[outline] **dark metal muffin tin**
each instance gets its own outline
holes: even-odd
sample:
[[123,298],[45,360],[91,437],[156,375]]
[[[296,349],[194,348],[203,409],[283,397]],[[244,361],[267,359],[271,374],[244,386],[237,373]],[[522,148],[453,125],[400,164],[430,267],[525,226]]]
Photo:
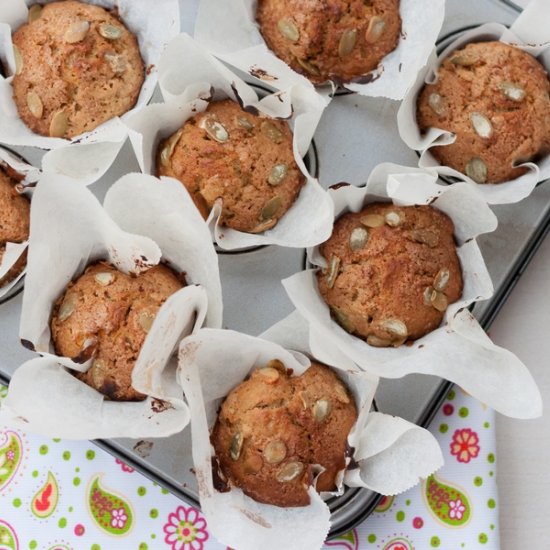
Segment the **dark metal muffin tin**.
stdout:
[[[411,166],[417,166],[417,155],[402,142],[397,131],[396,118],[399,102],[376,98],[365,98],[352,93],[334,98],[326,110],[315,135],[320,182],[325,188],[342,180],[358,185],[363,184],[374,166],[388,161]],[[268,246],[246,252],[219,255],[224,299],[224,327],[257,335],[290,313],[293,309],[279,281],[304,268],[304,250]],[[517,204],[493,207],[500,223],[496,232],[480,237],[479,242],[495,286],[495,296],[490,300],[476,304],[473,312],[487,330],[550,227],[550,186],[547,182],[538,186],[530,197]],[[127,439],[96,441],[99,446],[128,463],[188,503],[198,506],[197,486],[192,471],[189,427],[181,433],[168,438],[136,441]],[[422,426],[428,426],[451,384],[434,376],[411,375],[399,380],[382,380],[376,396],[376,404],[382,412],[401,416]],[[507,0],[447,0],[445,21],[441,34],[442,46],[464,29],[487,22],[498,22],[509,25],[517,18],[519,8]],[[18,329],[21,304],[21,294],[0,305],[0,379],[7,381],[18,365],[34,356],[19,344]],[[329,501],[332,514],[332,536],[348,531],[373,511],[380,496],[364,489],[347,489],[344,495]],[[130,146],[127,142],[115,163],[104,177],[91,188],[101,200],[110,185],[126,172],[139,170]],[[181,0],[182,30],[191,33],[197,0]],[[37,166],[42,153],[30,148],[16,150]]]

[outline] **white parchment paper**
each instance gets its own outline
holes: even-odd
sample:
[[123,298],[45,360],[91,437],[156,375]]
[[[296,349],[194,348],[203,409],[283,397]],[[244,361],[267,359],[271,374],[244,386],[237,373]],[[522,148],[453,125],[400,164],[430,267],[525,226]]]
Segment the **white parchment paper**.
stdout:
[[[310,504],[304,507],[284,508],[257,503],[235,487],[225,494],[214,490],[212,475],[212,448],[209,438],[221,400],[255,368],[265,365],[271,359],[279,359],[298,376],[310,366],[309,358],[296,351],[288,351],[276,343],[230,331],[203,329],[194,335],[184,339],[180,346],[179,378],[190,406],[194,464],[199,486],[201,508],[212,532],[223,543],[241,550],[316,549],[321,547],[330,527],[330,512],[322,498],[312,487],[309,491]],[[405,490],[440,467],[443,461],[440,449],[434,437],[427,431],[401,419],[368,411],[379,379],[359,370],[343,357],[345,368],[334,366],[355,397],[359,415],[347,443],[356,450],[353,458],[359,462],[357,469],[347,471],[344,480],[347,485],[366,487],[388,494],[395,494]],[[300,351],[308,352],[306,323],[298,316],[294,314],[268,331],[273,339],[290,339]]]
[[[32,132],[20,119],[14,102],[11,83],[15,69],[11,33],[27,22],[28,10],[27,6],[37,3],[33,0],[11,0],[7,2],[0,2],[0,58],[8,68],[8,78],[0,77],[0,115],[3,121],[0,127],[0,142],[12,145],[31,146],[52,150],[43,157],[43,171],[65,174],[86,184],[94,182],[105,173],[116,157],[127,137],[126,128],[118,117],[111,119],[92,131],[76,137],[71,140],[41,136]],[[179,32],[180,21],[178,0],[157,0],[153,10],[148,0],[87,0],[87,3],[98,5],[108,9],[117,8],[122,21],[137,37],[146,70],[145,80],[137,103],[130,113],[140,110],[150,101],[157,82],[158,64],[162,52],[167,42]],[[57,0],[41,0],[40,4],[46,4]]]
[[[217,260],[208,229],[192,204],[185,203],[179,182],[168,178],[161,180],[139,174],[129,174],[113,185],[106,196],[104,209],[87,188],[65,179],[48,175],[40,180],[33,198],[27,279],[23,303],[20,333],[23,343],[45,357],[27,363],[16,370],[10,384],[10,396],[2,412],[24,423],[25,429],[50,436],[83,439],[102,437],[160,437],[180,431],[188,422],[188,410],[176,381],[175,359],[171,357],[181,338],[205,324],[214,327],[221,327],[222,311],[221,290]],[[67,357],[56,356],[51,341],[49,323],[53,305],[71,280],[78,276],[89,264],[100,259],[107,260],[123,272],[139,273],[163,260],[185,274],[188,286],[173,294],[161,307],[147,336],[133,371],[132,386],[149,397],[140,403],[109,402],[98,392],[72,376],[70,370],[86,372],[92,360],[80,364]]]
[[[375,348],[344,330],[331,318],[329,309],[319,293],[314,269],[303,271],[283,281],[283,285],[296,308],[309,323],[311,350],[323,362],[332,356],[336,347],[367,372],[386,378],[399,378],[411,373],[433,374],[456,383],[476,398],[506,415],[521,418],[530,418],[540,416],[542,408],[540,393],[528,370],[514,354],[493,344],[467,308],[477,301],[489,298],[493,293],[493,287],[475,237],[496,229],[496,218],[481,196],[467,183],[461,182],[451,186],[437,185],[437,173],[383,163],[374,169],[365,188],[349,186],[330,191],[337,217],[347,211],[357,211],[370,202],[391,200],[397,205],[429,204],[447,214],[454,222],[458,253],[463,273],[464,287],[461,299],[448,307],[440,327],[409,345],[392,348]],[[314,265],[323,267],[325,263],[317,248],[308,250],[308,258]]]
[[[32,196],[32,189],[30,186],[39,178],[39,170],[16,157],[9,151],[0,146],[0,166],[4,165],[12,168],[24,177],[18,189],[28,197]],[[26,241],[22,243],[17,243],[7,242],[5,251],[0,262],[0,280],[9,271],[25,251],[28,243]],[[0,299],[11,291],[17,284],[25,274],[26,268],[16,278],[7,284],[0,288]]]
[[489,204],[505,204],[518,202],[530,194],[538,182],[550,177],[550,156],[546,156],[536,163],[528,162],[519,165],[528,169],[526,173],[518,178],[497,184],[478,184],[465,174],[439,163],[430,151],[432,147],[448,145],[455,142],[455,137],[451,132],[438,128],[432,128],[423,135],[420,131],[416,120],[417,98],[424,85],[437,82],[437,69],[452,51],[462,48],[468,43],[492,40],[505,42],[515,46],[536,57],[546,70],[550,71],[550,5],[547,0],[532,0],[530,4],[509,29],[499,23],[488,23],[463,34],[446,48],[439,57],[432,55],[428,64],[420,73],[415,84],[405,97],[399,110],[397,119],[400,136],[409,147],[421,152],[418,166],[435,169],[440,175],[451,176],[467,182],[475,188]]
[[[268,49],[255,21],[257,0],[240,0],[234,4],[231,10],[220,10],[218,0],[201,0],[195,24],[194,37],[222,60],[278,89],[284,89],[297,82],[312,87],[311,81],[293,70]],[[376,70],[372,72],[374,79],[368,84],[348,83],[344,87],[362,95],[374,97],[385,97],[397,100],[402,99],[413,84],[420,69],[425,65],[434,46],[443,22],[445,5],[444,0],[400,0],[400,11],[402,22],[401,36],[396,49],[385,57]],[[320,88],[319,91],[328,102],[331,88]]]
[[220,247],[228,250],[270,244],[293,247],[313,246],[327,238],[331,231],[333,215],[331,202],[315,178],[310,174],[303,161],[324,108],[325,104],[312,89],[296,85],[283,92],[271,93],[259,100],[257,91],[244,82],[195,42],[187,35],[181,34],[169,44],[159,66],[159,81],[166,103],[151,105],[139,112],[128,116],[125,120],[133,147],[141,169],[146,173],[154,173],[156,152],[160,141],[177,131],[187,119],[206,109],[210,100],[228,98],[237,102],[246,108],[256,108],[262,116],[288,119],[294,133],[293,140],[294,156],[306,182],[294,204],[273,229],[260,234],[250,234],[220,226],[218,222],[222,205],[215,205],[208,218],[214,239]]

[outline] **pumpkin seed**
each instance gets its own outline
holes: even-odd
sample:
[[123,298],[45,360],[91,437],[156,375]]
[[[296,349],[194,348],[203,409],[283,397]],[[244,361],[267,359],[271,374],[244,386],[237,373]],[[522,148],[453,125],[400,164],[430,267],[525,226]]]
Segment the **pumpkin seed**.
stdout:
[[126,56],[119,54],[107,53],[103,56],[108,63],[115,74],[121,74],[125,72],[127,68],[128,64]]
[[350,54],[353,50],[355,46],[357,38],[357,29],[352,29],[350,30],[346,30],[342,35],[339,42],[339,47],[338,52],[340,57],[344,57]]
[[488,176],[488,170],[486,165],[482,159],[478,157],[473,157],[467,164],[465,170],[466,174],[473,180],[478,183],[486,183]]
[[367,43],[373,43],[379,40],[383,33],[385,29],[386,23],[382,17],[378,16],[373,16],[369,22],[369,24],[365,34],[365,39]]
[[355,227],[351,233],[349,240],[349,245],[351,250],[355,251],[359,250],[363,248],[367,242],[369,237],[368,231],[362,227]]
[[269,139],[274,142],[278,144],[282,142],[284,138],[284,134],[276,125],[269,121],[262,121],[260,128],[261,132]]
[[63,322],[66,320],[74,313],[76,306],[74,298],[71,296],[66,296],[63,301],[59,309],[57,317],[59,322]]
[[367,227],[371,228],[382,227],[385,223],[385,219],[383,215],[377,214],[368,214],[360,218],[360,222]]
[[94,278],[98,284],[99,283],[102,286],[107,286],[111,284],[115,280],[115,276],[113,273],[109,272],[101,272],[95,274]]
[[237,461],[240,457],[243,445],[243,438],[241,433],[237,432],[232,438],[230,444],[230,448],[229,450],[230,456],[233,461]]
[[270,464],[277,464],[281,462],[286,458],[287,454],[287,448],[284,442],[280,440],[274,440],[269,442],[266,446],[263,451],[263,456],[266,462]]
[[39,95],[34,91],[30,91],[27,95],[27,103],[29,110],[34,117],[40,119],[43,115],[43,104],[41,100]]
[[428,98],[428,104],[435,113],[440,116],[444,114],[446,109],[445,107],[445,103],[443,98],[440,94],[436,93],[431,93]]
[[149,332],[152,326],[155,317],[156,316],[151,313],[146,311],[144,311],[139,314],[138,319],[138,323],[143,330],[147,333]]
[[339,325],[345,330],[349,333],[353,333],[355,330],[355,326],[348,316],[338,308],[334,307],[332,311]]
[[284,466],[277,472],[276,477],[277,481],[282,482],[290,482],[298,478],[302,474],[304,467],[301,462],[290,462]]
[[51,137],[63,137],[67,131],[68,125],[68,115],[63,111],[58,111],[52,117],[49,129],[49,133]]
[[326,399],[319,399],[313,406],[313,414],[314,420],[318,423],[322,423],[326,419],[330,412],[330,402]]
[[431,298],[433,291],[434,293],[434,288],[430,286],[431,287],[426,287],[423,294],[423,300],[425,305],[430,306],[431,306]]
[[433,290],[431,297],[431,304],[437,311],[443,312],[447,309],[448,301],[447,297],[444,293]]
[[64,35],[64,39],[66,43],[72,44],[80,42],[85,38],[90,28],[90,23],[87,21],[77,21],[69,26]]
[[338,275],[340,265],[341,261],[339,257],[333,255],[330,260],[329,265],[327,276],[327,285],[329,289],[333,288],[335,282]]
[[367,343],[372,346],[375,347],[387,347],[391,346],[392,342],[391,340],[387,339],[380,338],[375,335],[369,335],[367,338]]
[[301,399],[302,405],[304,410],[307,410],[309,406],[305,394],[302,392],[300,392],[299,395],[300,401]]
[[272,368],[276,369],[280,371],[286,372],[286,369],[284,363],[278,359],[271,359],[266,365],[266,367]]
[[281,164],[276,164],[271,170],[268,176],[267,180],[270,185],[275,186],[280,185],[287,175],[288,171],[288,166],[283,163]]
[[348,394],[344,387],[340,384],[336,384],[333,389],[334,390],[334,394],[337,400],[343,404],[347,404],[351,401]]
[[242,127],[248,130],[250,130],[254,128],[254,124],[249,121],[246,117],[242,116],[237,116],[235,119],[237,124]]
[[171,157],[178,142],[182,135],[183,131],[181,128],[180,130],[170,137],[166,143],[161,153],[160,158],[161,164],[164,166],[168,166],[170,162]]
[[279,379],[280,375],[279,371],[275,368],[271,367],[265,367],[258,370],[258,374],[264,378],[266,382],[271,384],[275,383]]
[[301,67],[309,73],[315,76],[320,76],[321,72],[318,66],[311,62],[305,59],[297,58],[297,62],[299,63]]
[[271,218],[259,224],[251,230],[250,229],[250,233],[255,234],[261,233],[270,229],[276,225],[278,220],[275,218]]
[[425,244],[431,248],[434,248],[439,242],[439,236],[431,231],[423,229],[419,229],[411,231],[411,236],[413,240],[421,244]]
[[469,116],[472,125],[475,132],[481,137],[485,139],[491,137],[493,130],[491,122],[482,114],[478,112],[472,112]]
[[121,27],[106,23],[104,23],[99,26],[99,34],[103,37],[109,40],[115,40],[119,39],[122,35],[123,31]]
[[31,23],[39,19],[41,15],[42,11],[42,6],[39,4],[34,4],[29,8],[28,17],[28,23]]
[[229,138],[229,134],[224,126],[219,122],[212,117],[205,116],[200,122],[199,126],[204,129],[208,136],[214,140],[221,143],[226,142]]
[[433,285],[435,290],[440,292],[444,290],[448,284],[450,276],[450,273],[449,269],[445,267],[440,269],[435,278]]
[[105,380],[106,370],[106,366],[103,360],[94,360],[91,367],[89,371],[92,379],[92,384],[97,388],[101,387]]
[[300,36],[298,29],[294,23],[287,19],[282,19],[277,22],[278,29],[282,36],[292,42],[297,42]]
[[15,63],[15,73],[16,75],[20,75],[23,69],[24,63],[23,64],[23,59],[20,51],[18,47],[14,45],[13,48],[14,57]]
[[393,211],[389,211],[385,216],[385,220],[386,224],[392,227],[396,227],[400,225],[401,223],[401,218],[400,216],[397,212]]
[[400,338],[408,337],[408,330],[405,323],[400,320],[396,319],[388,319],[381,324],[382,328],[391,334],[396,336]]
[[499,84],[499,87],[506,97],[511,100],[517,102],[521,102],[525,97],[525,90],[518,84],[510,82],[504,81]]
[[468,67],[473,65],[478,61],[477,57],[471,54],[462,53],[452,57],[450,60],[452,64],[459,66]]
[[260,219],[263,221],[271,219],[278,212],[282,205],[282,198],[278,195],[267,201],[262,210]]

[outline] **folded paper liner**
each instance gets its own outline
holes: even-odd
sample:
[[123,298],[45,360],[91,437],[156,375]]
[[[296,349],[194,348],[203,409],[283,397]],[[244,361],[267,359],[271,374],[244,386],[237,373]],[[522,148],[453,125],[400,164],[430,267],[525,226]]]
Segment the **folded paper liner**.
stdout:
[[[473,303],[493,296],[493,286],[475,238],[496,228],[497,219],[481,196],[468,183],[460,182],[452,186],[438,185],[436,172],[387,164],[381,164],[373,170],[365,188],[346,186],[330,192],[335,204],[336,218],[347,211],[359,212],[366,204],[377,201],[392,202],[399,206],[429,204],[447,214],[454,222],[458,256],[461,262],[464,284],[462,298],[448,307],[440,327],[412,343],[395,348],[378,348],[370,346],[363,340],[348,333],[331,318],[329,308],[319,293],[314,269],[303,271],[282,282],[295,307],[308,322],[310,329],[310,344],[313,354],[322,361],[328,360],[337,348],[365,371],[384,378],[399,378],[412,373],[421,373],[435,375],[456,383],[479,400],[506,415],[521,418],[530,418],[540,416],[542,409],[541,397],[537,386],[528,370],[514,354],[493,344],[468,309]],[[315,266],[325,267],[326,263],[317,248],[308,250],[308,259]]]
[[[20,119],[13,97],[12,82],[15,66],[11,33],[28,21],[28,5],[36,4],[34,0],[11,0],[7,2],[0,2],[0,58],[8,69],[8,78],[0,77],[0,113],[3,122],[0,128],[0,141],[9,145],[30,146],[51,150],[43,159],[43,171],[58,173],[75,178],[86,184],[92,183],[101,177],[114,161],[127,137],[126,129],[117,116],[94,129],[70,140],[43,136],[33,133]],[[160,56],[167,42],[179,33],[179,0],[158,0],[153,11],[148,0],[86,0],[86,3],[102,6],[107,9],[116,9],[125,25],[136,35],[145,67],[145,78],[138,100],[130,113],[142,108],[151,100],[157,81],[157,67]],[[40,4],[47,4],[57,0],[40,0]]]
[[314,133],[323,111],[325,104],[313,90],[296,85],[285,91],[267,95],[259,101],[257,92],[207,52],[187,35],[182,34],[171,42],[164,53],[159,66],[159,84],[167,103],[153,104],[125,119],[131,141],[142,172],[155,173],[157,149],[161,141],[176,132],[188,119],[205,110],[211,100],[230,99],[237,102],[245,109],[257,110],[263,116],[288,120],[293,130],[293,146],[295,160],[306,180],[295,202],[274,228],[261,234],[246,233],[218,225],[222,204],[215,204],[210,213],[208,220],[215,242],[223,249],[232,250],[270,244],[292,247],[305,247],[320,243],[331,234],[333,216],[332,203],[315,178],[310,174],[303,160],[310,147]]
[[441,175],[454,177],[473,186],[489,204],[505,204],[518,202],[529,195],[538,183],[550,177],[550,154],[535,162],[526,162],[519,165],[527,168],[527,172],[516,179],[496,184],[478,184],[467,175],[449,167],[441,165],[431,152],[432,147],[445,146],[455,142],[455,136],[448,131],[438,128],[430,128],[425,134],[421,133],[416,120],[417,98],[424,85],[437,82],[437,69],[449,54],[471,42],[491,41],[501,41],[515,46],[536,57],[546,70],[550,72],[550,27],[548,23],[548,0],[531,0],[530,4],[516,20],[510,29],[498,23],[489,23],[462,34],[447,47],[439,57],[432,56],[426,68],[420,73],[416,82],[404,99],[398,113],[397,119],[400,136],[410,148],[420,151],[419,166],[434,169]]
[[[259,503],[248,497],[238,487],[222,494],[214,489],[212,474],[212,449],[209,433],[215,422],[218,408],[223,398],[254,369],[263,366],[272,359],[279,359],[298,376],[310,366],[310,361],[302,352],[309,352],[306,325],[300,317],[295,315],[283,320],[269,331],[273,340],[291,338],[294,351],[288,351],[277,343],[227,330],[203,329],[183,340],[180,346],[178,376],[190,408],[193,460],[199,487],[201,509],[213,534],[223,543],[240,550],[276,550],[280,549],[313,550],[321,548],[330,528],[330,512],[322,497],[329,497],[330,493],[320,495],[310,486],[310,504],[304,507],[284,508]],[[358,463],[357,469],[346,471],[343,482],[348,485],[367,488],[387,494],[396,494],[406,490],[442,466],[443,460],[437,441],[429,432],[402,419],[379,413],[369,413],[378,378],[360,371],[342,356],[344,369],[337,364],[332,365],[354,395],[358,410],[358,419],[348,438],[348,444],[356,450],[353,457]],[[337,494],[342,494],[343,487],[341,483]]]
[[[313,88],[312,83],[305,77],[296,72],[269,50],[259,31],[255,18],[257,0],[242,0],[235,3],[231,10],[220,10],[218,0],[201,0],[196,18],[194,35],[197,40],[222,60],[278,89],[284,89],[296,83]],[[435,43],[443,23],[445,6],[444,0],[400,0],[400,13],[402,20],[401,34],[396,49],[383,58],[378,68],[370,73],[372,80],[368,84],[354,83],[343,84],[347,89],[365,96],[378,97],[401,100],[415,81],[418,72],[426,63]],[[332,90],[329,86],[317,89],[328,102]]]
[[[41,179],[33,197],[27,280],[23,302],[20,335],[23,343],[41,354],[43,358],[31,360],[16,370],[11,381],[9,396],[2,407],[2,415],[8,414],[25,429],[48,436],[81,439],[116,437],[161,437],[181,431],[189,422],[188,408],[175,381],[176,363],[173,353],[182,337],[191,333],[204,325],[219,327],[222,321],[221,288],[217,260],[207,227],[192,204],[185,202],[179,182],[166,178],[162,180],[139,174],[129,174],[114,184],[106,195],[103,208],[87,188],[48,174]],[[188,285],[171,296],[161,307],[146,338],[133,371],[132,383],[135,388],[149,397],[143,402],[118,402],[104,400],[103,395],[72,376],[69,370],[86,371],[92,360],[80,364],[67,357],[56,356],[50,337],[49,323],[53,305],[69,283],[91,263],[100,259],[108,261],[124,272],[140,273],[163,260],[179,271],[185,272]]]
[[[22,160],[13,155],[10,151],[0,147],[0,166],[7,166],[22,175],[23,177],[19,191],[29,197],[32,195],[32,188],[25,189],[25,186],[32,184],[38,179],[39,173],[38,169],[26,163]],[[0,280],[12,268],[27,248],[27,241],[20,243],[7,242],[5,250],[0,263]],[[25,275],[26,269],[24,269],[16,278],[7,284],[0,288],[0,300],[14,288]]]

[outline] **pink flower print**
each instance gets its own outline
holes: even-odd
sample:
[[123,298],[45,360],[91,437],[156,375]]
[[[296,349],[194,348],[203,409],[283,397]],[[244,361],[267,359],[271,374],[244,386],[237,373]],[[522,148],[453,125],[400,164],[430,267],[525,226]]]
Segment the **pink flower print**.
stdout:
[[121,466],[122,471],[130,473],[134,472],[134,468],[131,467],[122,461],[118,459],[116,459],[115,462]]
[[477,433],[468,428],[458,429],[454,432],[450,447],[451,454],[455,456],[459,462],[466,463],[470,462],[471,459],[477,457],[480,449],[479,440]]
[[111,512],[112,519],[111,520],[111,527],[121,529],[125,526],[128,518],[123,507],[118,509],[113,509]]
[[7,460],[12,461],[14,459],[15,453],[11,450],[6,453]]
[[450,519],[461,520],[466,509],[462,502],[460,498],[457,498],[456,501],[449,501],[448,506],[449,504],[449,510],[448,515]]
[[179,506],[174,513],[170,513],[168,519],[168,523],[162,528],[166,535],[164,541],[171,546],[171,550],[202,550],[205,542],[209,537],[206,527],[206,520],[200,516],[199,512],[193,508],[186,508],[183,506]]

